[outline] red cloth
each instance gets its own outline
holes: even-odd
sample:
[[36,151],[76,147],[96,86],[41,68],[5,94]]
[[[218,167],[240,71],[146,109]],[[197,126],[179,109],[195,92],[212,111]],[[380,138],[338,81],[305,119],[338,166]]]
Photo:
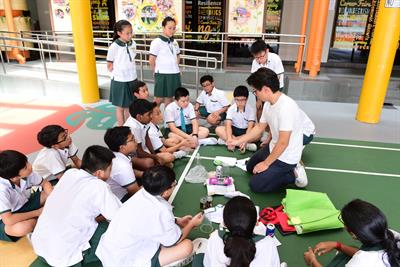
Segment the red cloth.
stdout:
[[259,221],[266,225],[269,223],[276,225],[280,225],[282,229],[283,232],[296,232],[295,227],[288,224],[288,218],[287,214],[283,211],[283,206],[281,205],[275,209],[270,207],[265,208],[260,212],[260,216]]

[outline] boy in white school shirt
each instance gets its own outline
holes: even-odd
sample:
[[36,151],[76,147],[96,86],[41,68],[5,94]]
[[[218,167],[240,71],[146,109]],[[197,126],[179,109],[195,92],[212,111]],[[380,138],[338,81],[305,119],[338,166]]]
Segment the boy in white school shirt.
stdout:
[[67,169],[67,165],[69,164],[71,159],[77,169],[81,167],[81,160],[77,155],[78,149],[72,142],[71,136],[69,135],[68,130],[58,125],[48,125],[42,129],[37,135],[37,141],[45,148],[41,149],[33,163],[33,170],[43,177],[45,179],[52,182],[54,184],[58,181]]
[[[33,231],[37,221],[37,217],[41,214],[43,205],[53,189],[51,184],[36,173],[32,171],[32,167],[25,155],[15,150],[5,150],[0,153],[0,240],[7,241],[16,241],[21,237]],[[37,191],[32,194],[32,186],[40,186],[44,189],[42,192]]]
[[[218,144],[225,145],[235,139],[238,139],[240,136],[250,132],[253,128],[255,124],[256,120],[256,111],[252,106],[248,104],[248,100],[249,92],[246,86],[241,85],[236,87],[233,94],[234,96],[235,103],[229,107],[227,112],[227,116],[223,126],[218,126],[215,131],[219,138],[218,140]],[[257,151],[257,146],[253,142],[259,141],[259,137],[255,138],[250,140],[250,142],[245,145],[242,150],[246,149],[250,151]],[[233,146],[227,145],[228,150],[233,150],[236,148]]]
[[140,189],[139,188],[132,165],[131,157],[129,155],[135,152],[137,147],[137,144],[133,136],[129,127],[125,126],[119,126],[107,130],[104,136],[104,140],[108,147],[114,153],[115,157],[113,160],[111,175],[107,182],[110,186],[112,192],[123,202],[124,202],[136,192]]
[[99,145],[94,145],[87,148],[83,156],[81,169],[71,169],[67,171],[57,185],[48,199],[31,238],[33,247],[35,252],[39,257],[37,261],[54,266],[71,266],[82,262],[86,263],[98,260],[94,254],[99,237],[103,233],[108,224],[105,222],[98,224],[97,220],[101,220],[99,216],[101,215],[108,220],[112,219],[121,205],[120,201],[112,192],[109,186],[105,181],[110,177],[112,166],[112,159],[116,156],[108,149]]
[[125,203],[123,205],[114,218],[105,234],[101,238],[96,254],[101,261],[104,267],[115,266],[164,266],[171,263],[185,258],[191,254],[193,247],[191,241],[186,238],[192,229],[201,224],[204,216],[200,213],[193,217],[189,215],[179,218],[175,218],[172,212],[172,206],[167,201],[173,191],[176,184],[175,175],[173,170],[165,166],[155,166],[145,172],[143,176],[143,187]]
[[164,120],[168,127],[167,131],[168,137],[179,142],[183,140],[188,140],[190,148],[194,148],[198,145],[217,145],[217,138],[206,138],[210,132],[207,128],[199,126],[199,123],[196,117],[193,106],[190,102],[189,92],[186,88],[180,87],[175,90],[175,101],[169,104],[165,109],[164,116]]
[[203,90],[198,97],[196,101],[195,108],[196,114],[198,117],[202,117],[206,118],[207,122],[214,126],[219,125],[221,121],[224,121],[226,117],[226,112],[228,109],[230,104],[225,94],[222,90],[215,88],[214,83],[214,78],[210,75],[205,75],[200,78],[200,83],[203,88]]

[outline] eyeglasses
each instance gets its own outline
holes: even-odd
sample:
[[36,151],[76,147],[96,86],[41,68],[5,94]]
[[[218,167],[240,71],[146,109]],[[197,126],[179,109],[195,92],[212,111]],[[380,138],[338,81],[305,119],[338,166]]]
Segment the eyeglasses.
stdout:
[[247,98],[235,98],[235,101],[238,102],[246,102],[247,100]]
[[64,135],[62,136],[62,140],[59,141],[55,144],[59,144],[67,140],[69,135],[68,133],[68,129],[64,129]]
[[264,54],[259,56],[254,56],[255,59],[258,60],[265,57],[267,54],[267,52],[264,52]]
[[338,215],[338,220],[343,224],[344,224],[341,213]]
[[129,142],[133,142],[136,140],[132,137],[131,139],[126,140],[126,143],[124,144],[128,144]]

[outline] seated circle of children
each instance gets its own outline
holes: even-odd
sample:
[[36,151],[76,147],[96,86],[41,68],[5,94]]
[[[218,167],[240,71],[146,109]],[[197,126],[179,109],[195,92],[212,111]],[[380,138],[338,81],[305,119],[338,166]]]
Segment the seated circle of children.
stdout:
[[192,242],[186,239],[192,229],[202,223],[204,217],[201,212],[193,217],[189,215],[179,218],[175,218],[172,212],[172,206],[167,201],[172,193],[177,182],[174,171],[166,166],[154,166],[144,172],[142,180],[143,186],[140,190],[127,201],[122,206],[113,219],[104,235],[102,236],[97,249],[96,254],[101,261],[104,267],[113,266],[163,266],[185,258],[191,254],[193,249]]
[[224,121],[226,117],[226,112],[230,104],[223,90],[216,89],[214,85],[214,78],[210,75],[206,75],[200,78],[200,83],[203,88],[203,90],[198,97],[195,106],[196,116],[206,118],[207,122],[212,125],[215,126],[220,124],[220,122]]
[[[42,211],[42,207],[53,189],[52,185],[32,170],[32,166],[25,155],[15,150],[5,150],[0,152],[0,240],[12,242],[29,233],[32,232]],[[32,186],[40,186],[44,189],[41,192],[38,190],[32,193]]]
[[110,150],[114,153],[115,157],[112,164],[112,169],[110,177],[107,182],[110,186],[112,192],[123,202],[124,202],[137,191],[139,190],[139,186],[138,186],[132,165],[132,161],[130,155],[135,152],[136,152],[137,144],[133,136],[129,127],[125,126],[115,127],[107,130],[104,136],[104,140]]
[[258,236],[253,233],[257,222],[257,211],[252,201],[245,197],[241,196],[237,196],[228,201],[225,206],[223,212],[223,220],[224,224],[229,231],[217,230],[212,233],[208,241],[207,248],[203,261],[204,267],[223,266],[257,266],[280,267],[280,261],[276,244],[270,236]]
[[87,148],[83,156],[81,169],[71,169],[65,172],[63,177],[56,186],[51,194],[48,198],[46,204],[34,230],[31,239],[34,250],[39,257],[39,261],[46,265],[57,266],[71,266],[81,262],[88,263],[98,260],[94,253],[100,236],[104,233],[108,224],[107,222],[98,223],[97,220],[112,219],[121,205],[120,201],[112,192],[109,186],[105,181],[110,177],[112,166],[112,161],[115,156],[112,151],[102,146],[94,145]]
[[190,102],[189,96],[189,92],[186,88],[180,87],[175,90],[175,101],[171,103],[165,108],[164,119],[168,127],[168,137],[179,142],[183,140],[188,140],[190,148],[194,148],[199,145],[217,145],[217,138],[207,138],[209,131],[207,128],[200,126],[195,114],[193,106]]
[[[225,145],[240,136],[250,132],[253,128],[255,124],[256,120],[256,112],[254,108],[248,103],[249,92],[247,86],[239,86],[235,88],[233,95],[235,103],[228,108],[226,119],[223,126],[218,126],[215,131],[219,138],[218,140],[218,144]],[[245,144],[244,148],[250,151],[256,151],[257,147],[254,142],[258,141],[260,137],[256,137],[248,141],[250,142]],[[227,145],[228,150],[234,150],[235,146]]]
[[60,178],[69,166],[69,160],[70,158],[76,168],[80,168],[81,162],[80,158],[77,156],[78,148],[72,143],[72,139],[68,132],[68,130],[58,125],[48,125],[42,129],[37,135],[37,141],[44,147],[39,152],[33,163],[33,170],[43,177],[45,179],[54,183]]

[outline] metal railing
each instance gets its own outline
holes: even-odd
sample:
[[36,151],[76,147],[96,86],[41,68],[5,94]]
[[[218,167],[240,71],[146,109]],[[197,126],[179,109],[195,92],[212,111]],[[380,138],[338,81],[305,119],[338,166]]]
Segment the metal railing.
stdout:
[[[34,38],[8,37],[9,32],[0,32],[0,50],[7,50],[7,48],[17,48],[23,51],[35,51],[39,53],[44,72],[44,78],[49,79],[48,69],[45,54],[49,53],[49,60],[51,63],[51,54],[76,56],[74,52],[62,50],[62,48],[67,48],[73,50],[74,46],[73,43],[40,39],[38,35]],[[199,87],[198,80],[199,82],[200,70],[205,70],[206,72],[217,69],[218,61],[215,57],[207,57],[187,55],[181,55],[181,59],[186,60],[190,60],[194,62],[194,65],[180,64],[180,67],[185,68],[192,68],[195,70],[196,80],[195,84],[186,83],[184,85],[195,88],[198,95]],[[139,66],[139,71],[140,79],[148,82],[152,82],[154,80],[144,79],[144,75],[145,67],[148,63],[149,52],[144,50],[136,50],[136,56],[135,60]],[[0,57],[3,71],[6,75],[7,71],[5,61],[1,52],[1,57]],[[106,51],[109,49],[105,46],[95,46],[95,51]],[[6,41],[12,41],[21,42],[23,45],[17,45],[7,44]],[[96,59],[105,59],[106,55],[96,55]],[[33,48],[24,44],[33,43]],[[107,63],[105,62],[97,62],[97,64]],[[58,49],[52,48],[53,47],[58,47]],[[9,62],[8,56],[6,61]],[[71,71],[75,73],[78,71]],[[206,67],[202,66],[206,64]]]
[[[207,72],[218,68],[222,69],[227,64],[225,56],[228,44],[249,44],[249,40],[233,40],[229,38],[257,38],[267,40],[269,44],[296,46],[302,47],[304,53],[306,45],[306,36],[293,34],[231,34],[224,32],[177,32],[175,36],[180,45],[182,63],[179,67],[188,68],[194,68],[196,75],[196,82],[193,84],[185,84],[185,85],[199,89],[199,71],[204,70]],[[26,31],[16,32],[0,31],[0,48],[17,48],[24,51],[38,51],[43,68],[45,77],[48,80],[47,58],[49,62],[53,62],[53,56],[68,55],[75,56],[72,32],[48,31]],[[140,79],[144,79],[144,68],[148,63],[150,42],[161,32],[148,32],[146,33],[135,33],[135,41],[138,47],[136,61],[140,67]],[[94,36],[103,36],[94,38],[96,59],[106,59],[105,55],[109,45],[112,43],[112,31],[94,31]],[[212,51],[186,48],[192,43],[211,43],[220,45],[220,51]],[[296,38],[298,41],[301,37],[305,38],[304,43],[298,42],[283,42],[279,41],[281,37],[288,38]],[[6,41],[14,41],[21,42],[23,45],[16,45],[7,44]],[[3,55],[1,55],[2,67],[5,74],[6,68]],[[300,74],[304,60],[302,56],[300,67]],[[202,38],[205,36],[212,37],[212,40]],[[16,35],[20,37],[8,37],[11,35]],[[27,46],[28,43],[33,44],[33,47]],[[6,55],[6,60],[9,64],[9,59]],[[148,82],[153,80],[144,80]],[[189,36],[193,38],[188,39]]]

